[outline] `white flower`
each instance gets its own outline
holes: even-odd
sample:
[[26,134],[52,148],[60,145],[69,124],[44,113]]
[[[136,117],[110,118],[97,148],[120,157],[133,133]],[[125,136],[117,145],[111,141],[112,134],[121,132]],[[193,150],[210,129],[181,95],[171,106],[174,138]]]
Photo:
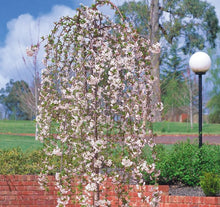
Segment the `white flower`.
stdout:
[[131,160],[126,157],[122,159],[122,165],[126,168],[132,166],[133,162],[131,161],[129,161]]
[[99,81],[99,79],[98,78],[91,75],[90,77],[90,81],[89,79],[88,82],[90,85],[96,85]]
[[55,149],[53,149],[52,154],[54,155],[61,156],[62,154],[62,153],[59,147],[57,145]]
[[97,168],[101,168],[102,166],[102,161],[100,160],[96,160],[94,164],[94,167]]
[[27,56],[32,57],[34,55],[34,51],[29,48],[26,48],[26,52]]
[[90,183],[86,185],[85,189],[88,191],[92,191],[93,192],[97,190],[97,187],[95,183]]
[[38,50],[38,46],[36,45],[32,46],[30,47],[32,48],[28,48],[27,46],[26,50],[27,56],[31,56],[30,57],[34,55]]
[[151,52],[156,54],[159,53],[160,53],[160,43],[155,43],[157,44],[152,45],[150,49]]
[[138,193],[138,197],[141,198],[142,194],[143,193]]
[[106,162],[105,160],[105,164],[109,167],[111,167],[112,163],[112,160],[107,160]]

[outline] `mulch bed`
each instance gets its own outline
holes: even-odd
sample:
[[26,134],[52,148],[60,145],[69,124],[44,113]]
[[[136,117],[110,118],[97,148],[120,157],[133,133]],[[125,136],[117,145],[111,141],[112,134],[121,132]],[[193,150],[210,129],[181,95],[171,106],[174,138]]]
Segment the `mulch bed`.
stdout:
[[172,185],[174,186],[169,186],[169,195],[182,196],[193,196],[198,197],[203,196],[201,197],[205,196],[205,195],[201,187],[198,186],[194,187],[188,187],[184,186]]

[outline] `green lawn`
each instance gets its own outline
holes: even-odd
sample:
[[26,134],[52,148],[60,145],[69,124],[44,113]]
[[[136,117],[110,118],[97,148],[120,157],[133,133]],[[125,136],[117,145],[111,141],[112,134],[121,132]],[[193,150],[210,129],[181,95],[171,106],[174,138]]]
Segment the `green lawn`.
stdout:
[[[190,124],[191,123],[170,122],[162,121],[164,122],[153,123],[154,132],[160,134],[197,134],[198,132],[198,124],[194,124],[192,130]],[[35,133],[35,122],[33,121],[24,121],[0,120],[0,133]],[[203,124],[203,133],[206,134],[220,134],[220,124],[205,124],[207,123]]]
[[0,133],[35,133],[35,122],[33,121],[25,121],[21,120],[17,121],[11,120],[0,120]]
[[[193,128],[191,130],[191,126],[190,123],[170,122],[157,122],[159,123],[154,123],[153,126],[154,132],[158,134],[198,134],[198,124],[193,124]],[[204,123],[203,126],[203,134],[220,134],[220,124],[210,124]]]
[[[35,132],[35,122],[31,121],[13,121],[9,120],[3,121],[1,119],[0,124],[0,133],[9,133],[10,134],[5,135],[6,134],[0,134],[0,149],[8,148],[21,147],[21,149],[25,151],[28,150],[33,150],[42,147],[41,143],[35,140],[35,137],[28,136],[24,136],[10,135],[11,132],[12,133],[30,133],[34,134]],[[189,123],[166,122],[162,122],[153,124],[154,130],[157,134],[197,134],[198,132],[198,124],[194,124],[193,128],[192,130]],[[220,134],[220,124],[203,124],[203,134]]]
[[34,134],[35,132],[35,122],[31,121],[25,121],[21,120],[17,121],[11,120],[0,120],[0,133],[9,133],[9,134],[0,134],[0,149],[4,149],[13,148],[19,147],[24,151],[30,150],[31,151],[38,148],[42,147],[42,144],[38,141],[35,140],[35,137],[29,136],[24,136],[10,135],[11,132],[12,133],[29,133]]
[[35,137],[27,136],[22,136],[8,135],[4,135],[0,134],[0,149],[4,149],[15,148],[19,147],[23,150],[21,151],[32,151],[41,148],[43,146],[40,142],[35,140]]

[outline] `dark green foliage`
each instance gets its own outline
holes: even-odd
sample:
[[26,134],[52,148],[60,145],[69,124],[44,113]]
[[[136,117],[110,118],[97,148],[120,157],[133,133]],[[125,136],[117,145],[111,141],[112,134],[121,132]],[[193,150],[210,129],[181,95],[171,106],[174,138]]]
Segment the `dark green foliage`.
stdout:
[[[201,0],[180,0],[152,1],[141,0],[139,1],[132,1],[126,2],[119,7],[120,10],[130,23],[145,37],[153,41],[163,42],[160,55],[160,60],[157,58],[157,64],[153,65],[154,70],[158,73],[154,74],[160,74],[161,84],[155,83],[160,90],[153,89],[155,94],[159,97],[157,101],[162,100],[164,107],[163,118],[171,117],[186,112],[188,106],[190,101],[194,104],[194,102],[190,96],[189,88],[184,80],[183,74],[186,73],[188,56],[198,50],[202,50],[206,47],[212,48],[215,47],[215,41],[220,28],[218,24],[218,19],[215,12],[215,8],[210,4]],[[160,8],[157,10],[152,8]],[[159,24],[154,23],[155,21]]]
[[193,145],[188,142],[186,143],[175,144],[170,152],[166,152],[162,150],[158,154],[159,163],[158,161],[158,167],[161,171],[160,180],[161,181],[159,182],[172,184],[181,183],[191,186],[198,184],[199,180],[198,179],[198,174],[200,170],[199,161],[199,156],[198,145]]
[[[150,10],[149,5],[142,1],[134,2],[136,1],[131,1],[129,2],[125,2],[120,8],[120,10],[124,17],[125,18],[131,23],[132,23],[139,33],[144,35],[150,33],[148,24],[150,20],[149,11]],[[118,17],[116,17],[116,21],[118,21]]]
[[170,49],[163,53],[162,60],[163,58],[163,63],[161,66],[161,98],[164,106],[163,115],[166,117],[175,117],[175,115],[178,115],[185,112],[186,107],[188,107],[189,103],[189,91],[183,75],[185,67],[184,61],[181,58],[181,52],[179,47],[178,49],[178,45],[176,41],[171,47]]
[[204,173],[203,176],[200,177],[200,184],[206,196],[217,196],[220,192],[220,176],[219,174],[211,173]]
[[214,113],[210,113],[208,118],[210,123],[220,123],[220,110],[218,111],[217,111]]
[[[157,145],[156,147],[157,157],[158,159],[156,164],[161,173],[159,177],[159,184],[181,184],[189,186],[194,186],[199,185],[200,180],[200,176],[205,172],[211,172],[220,173],[220,146],[203,145],[201,149],[198,148],[198,143],[191,144],[188,140],[187,142],[182,142],[174,145],[169,149],[168,149],[162,145]],[[148,177],[145,178],[148,183],[150,181]]]

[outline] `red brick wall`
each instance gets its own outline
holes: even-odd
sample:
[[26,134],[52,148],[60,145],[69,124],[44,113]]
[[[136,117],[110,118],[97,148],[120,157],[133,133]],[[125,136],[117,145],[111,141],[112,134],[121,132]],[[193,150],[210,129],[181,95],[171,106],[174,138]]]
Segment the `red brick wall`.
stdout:
[[[57,192],[54,185],[54,177],[52,176],[49,177],[49,193],[41,190],[37,180],[37,176],[31,175],[0,175],[0,207],[56,207],[56,198]],[[168,196],[169,186],[160,186],[160,188],[163,192],[162,199],[159,207],[215,207],[220,206],[220,197],[195,197],[173,196]],[[137,192],[130,192],[131,207],[146,207],[146,205],[141,204],[140,200],[137,195]],[[111,197],[112,203],[116,203],[116,197],[114,191],[109,191],[107,196]],[[150,190],[152,186],[148,186],[146,191]],[[79,206],[71,204],[71,207],[77,207]],[[118,205],[116,204],[112,207],[117,207]],[[149,192],[145,193],[149,195]]]

